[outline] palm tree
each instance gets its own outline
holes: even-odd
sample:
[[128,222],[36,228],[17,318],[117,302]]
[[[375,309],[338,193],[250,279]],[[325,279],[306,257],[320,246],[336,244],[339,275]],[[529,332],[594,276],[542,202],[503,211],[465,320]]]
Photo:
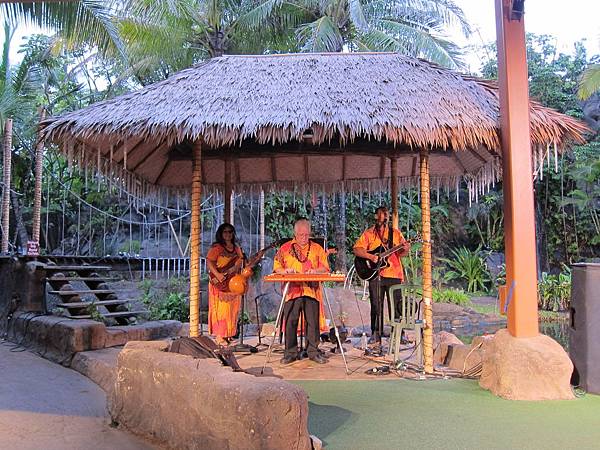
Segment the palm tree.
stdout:
[[120,21],[120,32],[127,45],[127,52],[131,61],[135,61],[139,69],[159,70],[162,76],[191,65],[197,61],[229,53],[319,52],[362,51],[394,51],[418,57],[423,57],[448,67],[457,67],[461,65],[458,48],[443,37],[442,32],[445,27],[457,24],[466,34],[471,31],[462,11],[452,0],[129,0],[123,9],[124,14]]
[[443,30],[449,26],[458,26],[466,36],[471,32],[463,12],[452,0],[267,0],[248,14],[247,20],[250,26],[259,27],[266,17],[273,19],[283,12],[289,23],[299,22],[296,31],[300,51],[311,52],[372,51],[392,51],[417,57],[422,57],[445,66],[455,68],[461,66],[458,47],[443,37]]
[[195,62],[229,53],[258,53],[289,49],[293,40],[292,30],[285,27],[286,21],[280,18],[286,14],[281,14],[277,21],[266,15],[249,26],[247,16],[255,13],[266,2],[255,0],[128,0],[123,9],[123,14],[119,21],[119,27],[122,37],[125,42],[129,59],[135,61],[140,71],[158,69],[165,78],[170,73],[190,66]]
[[0,13],[13,27],[20,23],[26,23],[55,31],[63,40],[68,49],[83,45],[97,47],[101,54],[107,56],[117,56],[123,54],[123,47],[114,18],[117,8],[121,2],[114,0],[103,1],[99,0],[80,0],[76,1],[28,2],[4,3],[0,4]]

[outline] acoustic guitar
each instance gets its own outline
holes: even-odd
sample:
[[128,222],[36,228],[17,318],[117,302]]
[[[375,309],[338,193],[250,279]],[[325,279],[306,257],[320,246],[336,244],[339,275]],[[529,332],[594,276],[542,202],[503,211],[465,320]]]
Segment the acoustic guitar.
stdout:
[[[229,283],[232,278],[238,274],[238,272],[229,272],[235,265],[240,258],[236,256],[230,260],[227,264],[218,269],[224,276],[223,280],[219,281],[217,277],[209,270],[209,282],[221,291],[226,293],[230,292]],[[268,246],[255,253],[246,263],[242,271],[245,278],[249,278],[252,273],[252,268],[257,264],[267,251],[272,248],[277,247],[286,242],[288,239],[275,241]]]
[[[357,275],[361,280],[366,281],[373,279],[380,271],[390,266],[388,260],[389,256],[404,248],[406,244],[400,244],[386,250],[383,246],[380,246],[375,249],[367,252],[370,254],[379,256],[378,262],[374,262],[366,258],[355,256],[354,263],[355,270]],[[420,236],[413,239],[406,240],[406,243],[410,244],[421,241]]]

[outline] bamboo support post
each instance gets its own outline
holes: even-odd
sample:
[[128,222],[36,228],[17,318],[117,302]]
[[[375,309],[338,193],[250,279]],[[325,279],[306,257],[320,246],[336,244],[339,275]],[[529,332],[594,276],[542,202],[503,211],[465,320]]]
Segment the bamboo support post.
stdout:
[[[32,241],[33,241],[39,244],[40,232],[41,211],[42,191],[43,163],[43,154],[44,142],[39,137],[39,130],[38,132],[38,141],[35,150],[35,167],[34,171],[35,175],[34,198],[33,213],[32,236]],[[46,112],[44,108],[41,108],[40,113],[40,124],[45,120]]]
[[12,129],[13,121],[9,117],[5,122],[4,133],[4,154],[3,179],[4,187],[2,197],[2,240],[0,250],[2,254],[7,254],[9,246],[10,206],[11,173],[12,147]]
[[391,202],[392,220],[392,224],[393,228],[398,229],[399,227],[398,198],[398,187],[397,164],[397,158],[393,157],[391,160],[391,175],[390,173],[391,180]]
[[193,146],[192,176],[191,217],[190,239],[191,243],[190,258],[190,326],[189,331],[190,337],[198,337],[199,333],[200,265],[201,235],[201,192],[202,188],[201,171],[201,141],[196,141]]
[[424,315],[424,330],[423,345],[424,367],[426,373],[433,373],[433,325],[432,302],[432,257],[431,240],[430,217],[430,190],[429,167],[429,153],[428,149],[422,149],[420,153],[420,191],[422,223],[422,234],[423,244],[422,249],[423,267],[422,272]]

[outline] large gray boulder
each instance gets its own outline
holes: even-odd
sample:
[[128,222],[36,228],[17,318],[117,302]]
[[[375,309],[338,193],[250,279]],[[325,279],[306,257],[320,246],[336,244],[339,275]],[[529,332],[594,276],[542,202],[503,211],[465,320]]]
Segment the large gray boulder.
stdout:
[[169,447],[178,449],[227,450],[237,449],[252,450],[286,449],[307,450],[312,448],[307,426],[308,406],[307,395],[302,389],[279,379],[268,377],[261,378],[239,372],[234,372],[213,359],[195,359],[189,356],[165,352],[167,342],[129,342],[118,356],[117,379],[110,403],[110,412],[113,420],[133,432],[158,441]]

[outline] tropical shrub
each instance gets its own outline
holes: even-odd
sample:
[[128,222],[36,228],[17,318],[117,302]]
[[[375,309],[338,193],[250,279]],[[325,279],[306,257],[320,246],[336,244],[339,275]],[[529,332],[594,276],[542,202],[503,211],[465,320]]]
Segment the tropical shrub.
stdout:
[[468,295],[463,291],[459,289],[454,289],[451,288],[447,289],[433,289],[433,301],[441,303],[448,303],[455,304],[461,306],[467,306],[471,304],[470,299]]
[[538,283],[538,305],[540,309],[552,311],[562,311],[567,309],[570,303],[571,285],[571,270],[566,265],[563,272],[555,275],[544,272]]
[[182,322],[189,322],[189,306],[187,294],[187,281],[182,279],[171,279],[164,288],[156,288],[150,280],[145,280],[140,286],[143,292],[142,301],[148,309],[150,320],[178,320]]
[[491,277],[486,265],[481,251],[479,246],[475,251],[468,250],[465,246],[451,251],[452,258],[441,258],[440,260],[450,268],[445,274],[446,281],[455,281],[466,284],[466,288],[467,292],[487,291],[490,287],[491,283]]

